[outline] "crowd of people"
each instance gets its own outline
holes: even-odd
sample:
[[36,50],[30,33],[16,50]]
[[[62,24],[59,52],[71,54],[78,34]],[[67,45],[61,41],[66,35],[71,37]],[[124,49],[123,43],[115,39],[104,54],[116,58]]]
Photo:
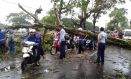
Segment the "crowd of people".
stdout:
[[[100,33],[98,34],[97,43],[92,39],[87,39],[84,37],[83,36],[79,36],[69,35],[70,39],[68,39],[70,46],[71,49],[74,49],[75,47],[78,48],[78,54],[82,54],[80,53],[84,52],[85,48],[92,49],[92,50],[96,48],[97,46],[97,57],[96,62],[99,63],[104,64],[104,53],[106,45],[107,34],[105,32],[103,27],[100,28]],[[60,43],[60,59],[66,58],[65,57],[65,53],[66,55],[65,50],[66,41],[68,40],[65,39],[66,33],[63,27],[64,26],[59,25],[58,27],[60,34],[59,45]]]
[[109,32],[109,37],[113,38],[117,38],[122,39],[123,38],[123,34],[122,31],[118,31],[117,30]]
[[68,36],[70,38],[66,39],[67,38],[66,34],[67,35],[67,34],[64,29],[62,25],[59,25],[58,28],[57,32],[58,30],[58,34],[56,34],[59,40],[60,50],[60,57],[58,58],[62,59],[65,58],[65,53],[66,55],[65,51],[65,47],[66,45],[68,49],[70,49],[74,50],[74,48],[77,48],[78,50],[77,54],[78,53],[79,54],[84,53],[85,50],[92,50],[96,49],[96,41],[93,39],[91,39],[81,35],[80,36],[76,36],[72,34],[69,34]]
[[[10,55],[14,55],[16,51],[14,39],[14,35],[13,30],[8,30],[2,31],[0,28],[0,47],[1,53],[5,54],[6,53],[10,53]],[[9,36],[7,40],[6,34],[7,36],[7,32],[9,32]]]
[[[69,47],[67,47],[73,50],[75,47],[78,48],[78,54],[79,54],[83,53],[86,49],[90,49],[92,50],[96,48],[97,46],[98,48],[97,56],[97,60],[98,64],[100,62],[104,63],[104,52],[105,48],[106,40],[107,37],[105,31],[104,33],[104,28],[99,29],[101,30],[100,34],[98,34],[98,37],[97,44],[95,43],[97,42],[92,39],[88,39],[82,36],[75,36],[72,34],[69,35],[69,39],[67,39],[67,34],[62,25],[58,25],[57,28],[57,30],[59,34],[58,39],[59,39],[58,43],[60,47],[60,54],[59,59],[61,59],[65,58],[66,54],[65,50],[65,46],[66,46],[68,40]],[[14,34],[13,30],[3,31],[0,30],[0,49],[2,52],[3,53],[7,52],[12,55],[14,55],[16,52],[16,50],[14,38]],[[41,37],[41,33],[40,32],[36,32],[36,31],[37,30],[33,29],[29,31],[29,35],[27,36],[25,40],[28,41],[34,42],[39,44],[35,46],[34,45],[32,49],[34,57],[35,56],[37,56],[38,61],[42,55],[43,56],[44,54]],[[6,51],[7,49],[6,42],[7,38],[6,40],[6,33],[9,32],[8,43],[8,51]],[[37,51],[39,53],[36,53],[36,49]],[[39,61],[37,64],[39,65]]]

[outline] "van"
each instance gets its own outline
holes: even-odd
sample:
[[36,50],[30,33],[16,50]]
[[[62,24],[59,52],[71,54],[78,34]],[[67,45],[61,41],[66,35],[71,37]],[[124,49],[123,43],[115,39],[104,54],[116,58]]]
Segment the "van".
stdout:
[[125,29],[123,32],[123,39],[126,40],[131,40],[131,29]]

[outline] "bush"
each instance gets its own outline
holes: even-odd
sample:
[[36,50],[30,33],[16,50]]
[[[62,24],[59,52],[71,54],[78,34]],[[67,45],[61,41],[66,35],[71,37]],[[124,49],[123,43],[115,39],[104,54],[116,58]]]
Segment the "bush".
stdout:
[[54,36],[50,34],[47,34],[44,39],[44,48],[46,51],[50,51],[53,41]]

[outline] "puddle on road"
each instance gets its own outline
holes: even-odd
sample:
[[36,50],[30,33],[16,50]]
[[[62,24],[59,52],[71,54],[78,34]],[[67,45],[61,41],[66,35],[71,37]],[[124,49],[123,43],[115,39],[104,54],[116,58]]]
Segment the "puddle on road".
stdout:
[[14,65],[10,65],[12,66],[8,66],[0,69],[0,72],[5,72],[10,71],[16,68],[15,67]]
[[[131,65],[130,67],[131,59],[131,54],[130,50],[123,49],[116,47],[112,46],[114,47],[111,47],[107,48],[106,52],[106,56],[107,56],[109,57],[105,59],[107,60],[106,63],[106,68],[105,66],[106,70],[107,71],[108,71],[113,75],[118,75],[116,74],[123,75],[127,75],[125,76],[129,75],[127,76],[131,75]],[[130,79],[131,77],[126,78],[128,79],[129,78]],[[111,48],[112,51],[110,51]]]
[[0,73],[4,72],[8,72],[14,70],[15,69],[16,70],[20,70],[20,63],[11,63],[9,66],[9,64],[6,66],[1,67],[0,69]]
[[[46,59],[41,61],[41,66],[37,67],[32,66],[28,68],[26,72],[24,73],[22,73],[20,68],[20,64],[19,60],[15,61],[15,64],[8,65],[4,66],[6,67],[0,68],[0,79],[120,79],[121,76],[118,77],[114,76],[118,74],[116,73],[121,73],[125,75],[130,76],[131,74],[131,54],[129,54],[129,50],[127,54],[125,49],[121,51],[117,49],[119,48],[111,47],[109,47],[109,48],[105,50],[109,52],[106,53],[105,60],[106,60],[104,66],[97,66],[97,64],[91,63],[90,64],[88,60],[81,61],[80,58],[73,59],[70,63],[66,62],[62,63],[58,63],[57,59],[53,59],[54,56],[48,55],[47,54]],[[131,77],[125,78],[129,79],[127,78],[131,79]]]
[[114,70],[117,71],[118,74],[119,72],[123,74],[127,74],[131,72],[130,71],[129,66],[130,68],[129,63],[116,63],[118,64],[114,64]]

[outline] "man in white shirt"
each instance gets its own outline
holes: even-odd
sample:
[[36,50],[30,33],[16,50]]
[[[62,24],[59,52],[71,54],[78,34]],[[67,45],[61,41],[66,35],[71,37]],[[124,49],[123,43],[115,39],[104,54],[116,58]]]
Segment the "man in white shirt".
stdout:
[[106,42],[107,36],[105,32],[104,33],[104,28],[102,26],[100,29],[101,32],[98,34],[98,46],[97,59],[97,63],[100,63],[101,61],[101,64],[104,64],[104,54]]
[[65,37],[66,33],[62,25],[58,25],[58,29],[60,30],[60,37],[59,41],[60,47],[60,57],[58,58],[62,59],[65,58],[65,48],[66,42]]

